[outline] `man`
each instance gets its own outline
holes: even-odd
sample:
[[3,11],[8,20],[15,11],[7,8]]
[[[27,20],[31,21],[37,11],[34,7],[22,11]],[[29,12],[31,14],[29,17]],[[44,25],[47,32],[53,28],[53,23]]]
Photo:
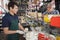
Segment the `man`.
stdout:
[[[18,6],[17,3],[14,2],[9,2],[9,4],[8,4],[8,10],[10,11],[8,13],[6,13],[6,15],[3,17],[3,19],[2,19],[2,26],[5,34],[7,34],[7,40],[19,40],[19,34],[24,34],[25,31],[24,31],[24,28],[21,26],[21,24],[19,23],[18,16],[16,15],[18,10]],[[20,31],[19,29],[22,29],[22,31]],[[24,32],[23,31],[24,31]]]
[[[42,21],[42,25],[45,26],[45,29],[47,32],[49,32],[49,28],[47,23],[50,23],[50,20],[52,16],[51,15],[59,15],[59,11],[54,9],[53,5],[50,3],[47,5],[47,10],[42,15],[43,18],[42,18],[43,21]],[[49,15],[50,15],[50,16]]]
[[[44,18],[45,16],[49,17],[49,19],[53,16],[47,16],[50,15],[59,15],[59,11],[54,9],[53,4],[49,3],[47,6],[47,10],[42,14]],[[48,18],[46,19],[45,17],[46,21]]]
[[[56,15],[57,14],[58,16],[59,12],[59,11],[54,9],[53,5],[50,3],[47,5],[47,10],[42,14],[42,18],[44,21],[44,16],[52,15]],[[45,17],[46,21],[48,18],[46,19]],[[47,22],[49,22],[48,20]],[[42,24],[43,24],[43,23],[42,22]]]
[[59,11],[54,9],[52,4],[50,2],[47,6],[47,10],[43,13],[43,15],[48,14],[48,15],[51,14],[59,14]]

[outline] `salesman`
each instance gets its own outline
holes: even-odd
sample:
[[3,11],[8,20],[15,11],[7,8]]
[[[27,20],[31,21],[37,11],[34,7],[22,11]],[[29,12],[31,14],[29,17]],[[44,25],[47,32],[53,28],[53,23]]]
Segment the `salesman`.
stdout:
[[[25,31],[21,24],[19,23],[18,16],[16,15],[18,10],[18,6],[17,3],[13,2],[9,2],[8,7],[9,12],[5,14],[5,15],[2,20],[2,26],[5,34],[7,34],[7,40],[19,40],[19,34],[24,34]],[[23,31],[18,30],[21,29]]]

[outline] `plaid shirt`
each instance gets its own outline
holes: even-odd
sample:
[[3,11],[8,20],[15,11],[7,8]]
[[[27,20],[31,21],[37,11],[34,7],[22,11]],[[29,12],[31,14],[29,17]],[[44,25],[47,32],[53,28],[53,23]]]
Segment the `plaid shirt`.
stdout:
[[44,15],[46,14],[50,15],[48,14],[59,14],[59,11],[58,10],[54,10],[50,12],[47,11],[43,13]]

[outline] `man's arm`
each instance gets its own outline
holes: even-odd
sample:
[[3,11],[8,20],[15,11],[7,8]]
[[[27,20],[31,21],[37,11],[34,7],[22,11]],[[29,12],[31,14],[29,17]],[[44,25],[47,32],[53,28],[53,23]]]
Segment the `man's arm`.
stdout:
[[16,30],[14,31],[8,29],[8,27],[4,27],[6,28],[3,28],[5,34],[12,34],[17,33]]
[[16,30],[12,31],[14,30],[9,30],[8,27],[6,27],[3,29],[5,34],[14,34],[15,33],[24,34],[24,32],[19,30]]
[[19,29],[23,30],[24,32],[24,30],[23,26],[19,23],[18,22]]

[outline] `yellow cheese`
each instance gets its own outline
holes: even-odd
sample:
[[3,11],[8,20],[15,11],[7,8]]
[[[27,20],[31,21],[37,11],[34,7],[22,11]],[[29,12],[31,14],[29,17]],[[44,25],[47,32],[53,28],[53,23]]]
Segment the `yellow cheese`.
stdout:
[[60,36],[56,36],[56,40],[60,40]]
[[48,17],[48,14],[47,14],[45,15],[44,16],[44,22],[49,23],[50,21]]

